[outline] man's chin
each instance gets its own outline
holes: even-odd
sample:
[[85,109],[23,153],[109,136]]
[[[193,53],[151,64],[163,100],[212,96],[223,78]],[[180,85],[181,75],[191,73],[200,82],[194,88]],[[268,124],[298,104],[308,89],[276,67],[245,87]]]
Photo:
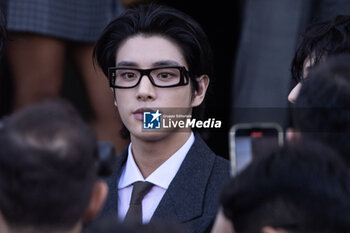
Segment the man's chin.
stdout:
[[134,134],[133,133],[133,137],[138,138],[136,139],[141,140],[147,142],[155,142],[163,140],[171,136],[172,135],[180,133],[185,133],[186,131],[183,130],[180,132],[178,130],[174,129],[170,130],[172,129],[144,129]]

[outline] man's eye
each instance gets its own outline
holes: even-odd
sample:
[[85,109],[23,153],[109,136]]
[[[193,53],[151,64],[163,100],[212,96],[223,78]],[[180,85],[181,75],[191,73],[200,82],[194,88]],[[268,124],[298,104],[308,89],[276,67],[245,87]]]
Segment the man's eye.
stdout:
[[135,73],[129,72],[123,72],[120,76],[125,79],[133,79],[137,77]]
[[157,77],[159,79],[165,80],[174,79],[179,77],[179,75],[173,72],[162,72],[158,74]]
[[159,78],[164,79],[171,78],[173,75],[169,73],[160,73],[158,76]]

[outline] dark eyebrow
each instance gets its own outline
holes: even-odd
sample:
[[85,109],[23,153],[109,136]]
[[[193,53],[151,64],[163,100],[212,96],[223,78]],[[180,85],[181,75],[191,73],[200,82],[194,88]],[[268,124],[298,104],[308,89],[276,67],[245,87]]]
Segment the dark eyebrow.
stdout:
[[152,65],[155,67],[162,66],[177,66],[181,65],[177,62],[172,60],[161,60],[156,62],[155,61]]
[[[181,65],[177,62],[173,60],[159,60],[161,61],[157,61],[153,63],[152,62],[152,67],[171,66],[179,66]],[[116,67],[138,67],[138,63],[130,61],[119,61],[121,62],[117,63]]]
[[118,63],[117,63],[116,67],[136,67],[138,66],[137,63],[130,61],[122,61]]

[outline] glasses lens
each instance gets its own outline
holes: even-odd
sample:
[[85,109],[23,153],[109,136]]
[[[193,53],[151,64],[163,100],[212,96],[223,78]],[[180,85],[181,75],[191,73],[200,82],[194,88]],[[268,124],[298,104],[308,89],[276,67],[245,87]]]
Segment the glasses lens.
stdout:
[[115,72],[114,86],[125,87],[131,87],[137,84],[138,80],[140,77],[140,72],[136,70],[128,69],[116,69]]
[[186,85],[188,82],[182,82],[182,73],[180,67],[163,67],[165,68],[160,68],[145,70],[118,68],[112,71],[110,79],[111,81],[111,86],[114,87],[127,88],[131,88],[137,85],[140,80],[141,76],[146,75],[150,80],[153,84],[159,87],[170,87],[178,85]]
[[165,87],[179,84],[181,79],[181,72],[179,68],[160,68],[158,69],[152,70],[150,74],[152,77],[156,85]]

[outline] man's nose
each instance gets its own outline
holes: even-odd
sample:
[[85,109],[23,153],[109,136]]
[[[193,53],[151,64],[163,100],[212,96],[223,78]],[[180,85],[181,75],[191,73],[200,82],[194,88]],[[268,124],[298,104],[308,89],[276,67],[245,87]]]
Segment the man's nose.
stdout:
[[139,85],[137,87],[137,96],[136,96],[138,100],[146,101],[155,99],[156,97],[155,87],[151,82],[150,78],[146,75],[143,75],[141,78]]

